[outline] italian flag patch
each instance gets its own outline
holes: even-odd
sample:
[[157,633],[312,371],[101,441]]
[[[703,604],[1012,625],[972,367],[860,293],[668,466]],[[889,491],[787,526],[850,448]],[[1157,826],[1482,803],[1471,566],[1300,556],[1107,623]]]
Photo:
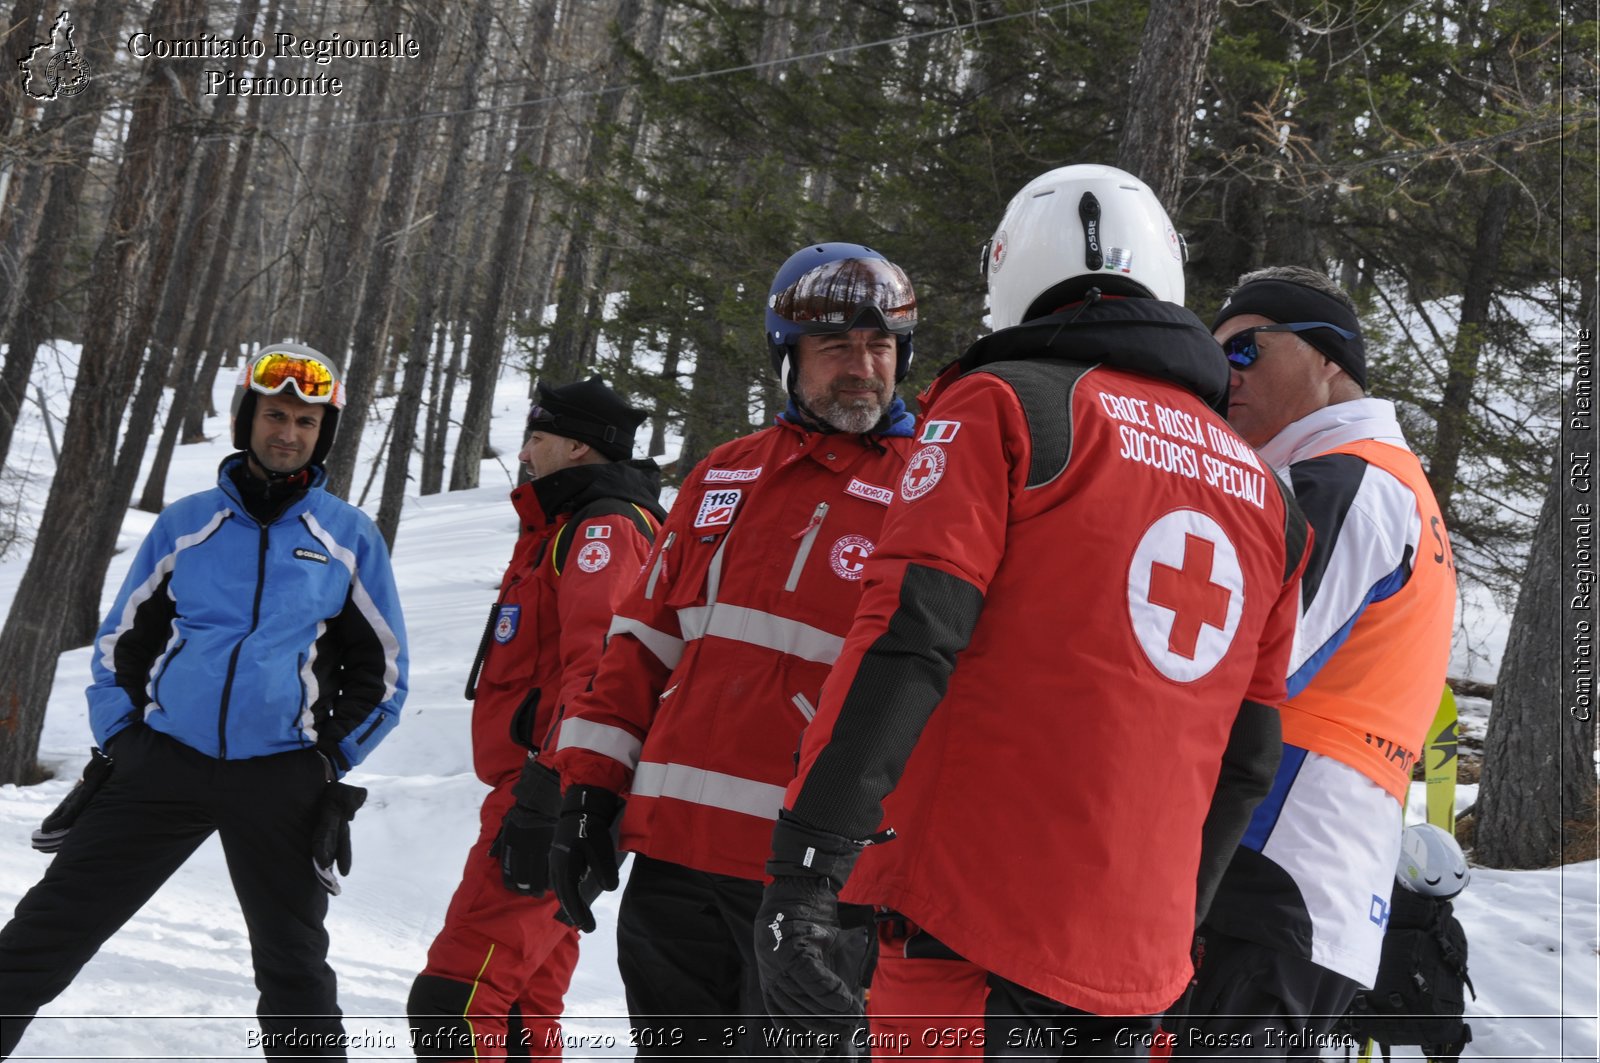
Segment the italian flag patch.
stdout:
[[597,525],[591,524],[585,527],[585,539],[600,539],[609,538],[611,530],[610,525]]
[[948,443],[954,439],[960,427],[960,421],[930,421],[925,424],[919,441],[923,443]]

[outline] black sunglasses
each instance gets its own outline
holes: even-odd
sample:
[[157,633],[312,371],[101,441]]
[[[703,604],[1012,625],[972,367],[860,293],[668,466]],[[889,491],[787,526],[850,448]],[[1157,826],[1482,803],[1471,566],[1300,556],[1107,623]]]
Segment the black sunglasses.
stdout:
[[1221,343],[1229,363],[1236,368],[1243,369],[1252,366],[1261,354],[1255,339],[1257,333],[1287,332],[1296,333],[1322,328],[1331,330],[1347,341],[1354,339],[1355,333],[1328,322],[1315,321],[1257,326],[1241,330]]

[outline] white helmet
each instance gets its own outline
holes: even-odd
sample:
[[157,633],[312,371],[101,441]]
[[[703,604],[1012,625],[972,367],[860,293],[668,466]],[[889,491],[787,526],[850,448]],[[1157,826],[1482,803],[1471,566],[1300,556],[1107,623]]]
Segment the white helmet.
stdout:
[[1462,891],[1469,881],[1469,870],[1460,846],[1451,834],[1438,826],[1422,823],[1405,828],[1395,876],[1402,886],[1421,895],[1440,898],[1450,898]]
[[996,331],[1048,313],[1080,298],[1089,287],[1097,287],[1109,294],[1153,297],[1182,305],[1185,293],[1184,274],[1186,247],[1150,188],[1134,176],[1111,166],[1084,164],[1056,168],[1032,180],[1012,199],[996,232],[985,247],[983,269],[988,282],[991,325]]

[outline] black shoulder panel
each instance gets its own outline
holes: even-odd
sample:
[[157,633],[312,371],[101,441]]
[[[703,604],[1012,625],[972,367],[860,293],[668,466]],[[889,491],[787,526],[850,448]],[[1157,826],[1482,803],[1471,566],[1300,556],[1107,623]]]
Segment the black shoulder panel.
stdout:
[[1032,456],[1026,488],[1031,489],[1051,483],[1066,470],[1072,451],[1072,400],[1078,381],[1095,366],[1088,363],[1055,359],[1031,359],[989,363],[974,371],[995,375],[1011,386],[1023,409],[1029,428]]
[[646,541],[653,542],[656,529],[647,519],[641,507],[620,499],[612,498],[602,498],[581,507],[572,516],[558,531],[553,544],[552,564],[556,574],[560,575],[571,547],[573,536],[567,532],[584,521],[600,517],[618,515],[630,518]]
[[1338,541],[1349,510],[1362,485],[1368,467],[1365,460],[1355,455],[1334,452],[1290,465],[1290,477],[1295,499],[1315,533],[1311,556],[1302,579],[1302,601],[1308,604],[1314,599]]

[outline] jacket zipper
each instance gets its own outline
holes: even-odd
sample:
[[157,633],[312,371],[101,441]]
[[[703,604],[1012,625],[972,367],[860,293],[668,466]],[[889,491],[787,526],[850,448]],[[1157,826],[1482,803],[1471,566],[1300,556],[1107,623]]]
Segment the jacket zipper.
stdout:
[[796,588],[805,562],[820,531],[821,525],[829,509],[828,502],[820,502],[814,510],[809,522],[801,531],[792,537],[801,540],[786,582],[784,589],[792,593]]
[[236,671],[237,662],[244,642],[256,629],[259,623],[260,607],[263,594],[269,533],[267,525],[257,524],[260,530],[258,552],[258,579],[253,602],[251,626],[235,646],[230,655],[220,704],[218,721],[219,759],[227,759],[226,725],[232,686]]
[[676,538],[676,532],[669,532],[666,537],[652,567],[646,584],[644,597],[647,601],[652,599],[659,579],[665,572],[666,555]]

